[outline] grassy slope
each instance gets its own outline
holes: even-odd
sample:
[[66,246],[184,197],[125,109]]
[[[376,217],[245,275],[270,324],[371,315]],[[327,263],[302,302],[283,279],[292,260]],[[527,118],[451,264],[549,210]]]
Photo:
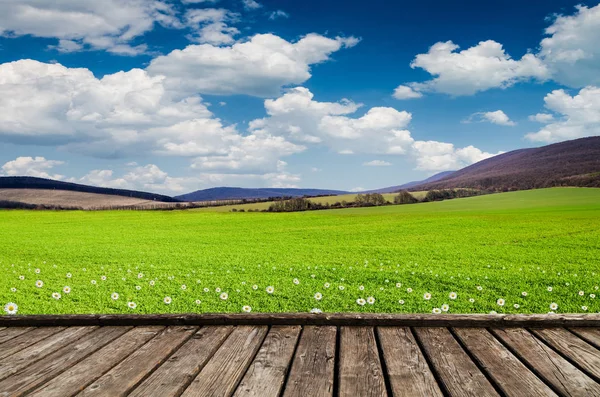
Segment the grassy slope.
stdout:
[[[42,212],[0,211],[0,270],[7,276],[0,278],[0,305],[11,300],[19,305],[21,313],[128,312],[126,301],[136,301],[138,312],[240,311],[242,305],[251,305],[254,311],[304,311],[315,307],[328,311],[427,312],[447,302],[451,312],[548,312],[550,302],[558,302],[560,312],[600,311],[600,299],[588,297],[600,283],[600,189],[562,188],[517,192],[412,205],[281,214],[255,213],[210,213],[194,211],[153,212]],[[49,298],[51,293],[69,285],[73,291],[58,301]],[[356,298],[376,297],[375,305],[357,306]],[[220,299],[215,287],[230,294],[226,301]],[[37,278],[46,283],[40,290],[33,285]],[[171,305],[161,303],[165,295],[174,298]],[[118,301],[109,299],[112,291],[121,294]],[[264,288],[273,285],[276,293],[268,295]],[[321,302],[314,299],[316,291],[325,295]],[[451,300],[447,294],[457,291],[459,299]],[[431,300],[422,299],[425,292],[434,294]],[[498,297],[506,300],[504,307],[496,304]],[[293,277],[300,280],[299,286],[292,283]]]
[[[258,203],[212,207],[198,209],[198,211],[221,212],[228,212],[234,209],[238,210],[243,209],[246,211],[251,210],[259,210],[268,209],[272,202],[261,202],[263,203]],[[349,194],[345,195],[329,196],[310,198],[310,200],[317,203],[332,204],[344,201],[351,202],[355,200],[357,194]],[[415,198],[420,199],[424,198],[427,192],[410,192]],[[397,193],[393,193],[389,194],[383,194],[384,197],[388,202],[392,202]]]

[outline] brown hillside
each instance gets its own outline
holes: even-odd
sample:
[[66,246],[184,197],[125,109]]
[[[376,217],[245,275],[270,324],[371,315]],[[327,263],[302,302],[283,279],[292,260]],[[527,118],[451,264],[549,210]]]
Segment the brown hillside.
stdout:
[[538,148],[516,150],[487,159],[455,172],[449,176],[438,181],[415,186],[410,190],[424,190],[458,188],[469,188],[503,190],[517,190],[558,186],[577,186],[600,187],[600,137],[589,137],[550,145]]

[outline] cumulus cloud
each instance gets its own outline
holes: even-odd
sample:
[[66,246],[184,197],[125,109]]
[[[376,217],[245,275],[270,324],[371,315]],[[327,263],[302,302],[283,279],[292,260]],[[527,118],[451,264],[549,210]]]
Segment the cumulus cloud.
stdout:
[[364,161],[363,166],[390,166],[393,164],[391,163],[386,161],[380,160],[372,160],[374,161],[365,162]]
[[186,12],[185,17],[185,24],[195,32],[191,37],[192,40],[201,43],[206,43],[218,46],[235,42],[234,37],[240,33],[238,29],[227,25],[228,23],[237,21],[240,16],[225,9],[204,8],[206,9],[191,9]]
[[548,36],[541,41],[539,55],[551,71],[554,79],[560,83],[572,87],[582,87],[588,85],[600,85],[600,47],[597,42],[600,35],[600,4],[590,8],[582,5],[576,6],[576,12],[572,15],[557,15],[552,24],[544,31]]
[[545,80],[551,75],[546,66],[534,54],[525,54],[520,60],[514,60],[505,51],[502,44],[491,40],[479,42],[476,46],[458,52],[459,46],[450,41],[437,43],[432,46],[427,53],[417,55],[410,65],[413,68],[421,68],[435,77],[431,80],[421,83],[408,83],[409,87],[418,92],[436,92],[445,93],[453,96],[470,95],[493,88],[507,88],[518,82],[534,79]]
[[221,47],[209,44],[191,45],[181,50],[174,50],[170,54],[154,58],[147,69],[150,74],[166,76],[165,84],[171,90],[178,92],[201,93],[221,95],[242,94],[264,97],[279,94],[282,86],[302,83],[311,77],[310,66],[327,61],[331,54],[343,48],[352,47],[358,43],[358,39],[351,37],[347,38],[337,37],[333,39],[316,34],[309,34],[294,42],[289,42],[273,34],[257,34],[247,41]]
[[55,38],[60,41],[52,47],[64,52],[78,51],[84,48],[103,50],[122,55],[135,55],[146,50],[145,45],[131,46],[132,41],[153,29],[156,23],[166,26],[175,27],[180,25],[170,2],[158,0],[102,0],[64,0],[58,1],[20,0],[18,1],[0,1],[0,34],[14,36],[28,35],[45,38]]
[[254,10],[262,7],[262,5],[256,1],[254,0],[242,0],[243,5],[246,10]]
[[435,141],[415,141],[412,146],[414,151],[413,154],[417,164],[416,169],[431,172],[435,172],[460,169],[477,162],[496,155],[501,154],[501,151],[495,154],[484,152],[477,148],[471,145],[463,148],[456,148],[453,144]]
[[400,100],[409,99],[422,98],[423,94],[414,90],[410,87],[405,85],[399,85],[395,90],[393,94],[393,97]]
[[499,125],[506,126],[514,126],[517,124],[509,118],[501,109],[496,111],[482,112],[478,112],[473,114],[469,116],[469,118],[463,121],[464,123],[477,122],[488,122]]
[[291,89],[279,98],[265,100],[265,106],[268,117],[254,120],[249,123],[249,131],[255,134],[267,134],[286,137],[290,141],[305,144],[323,144],[342,154],[363,153],[402,154],[412,142],[409,131],[405,129],[413,116],[407,112],[385,107],[373,107],[360,117],[347,117],[363,106],[346,99],[336,102],[320,102],[313,100],[314,95],[305,87]]
[[553,121],[555,117],[551,114],[545,113],[538,113],[534,115],[531,115],[527,118],[531,121],[533,121],[541,123],[548,123]]
[[7,176],[29,176],[53,179],[59,180],[64,178],[64,176],[59,174],[51,174],[50,171],[56,166],[64,164],[62,161],[48,160],[46,158],[37,156],[39,157],[19,157],[14,160],[6,162],[0,169],[0,175]]
[[572,96],[562,89],[553,91],[544,97],[545,107],[556,115],[555,120],[551,119],[547,119],[545,127],[536,132],[525,135],[529,140],[537,142],[550,143],[590,136],[596,136],[600,135],[600,87],[589,86],[580,90],[577,95]]
[[[362,153],[397,155],[405,155],[414,160],[419,170],[436,171],[457,169],[494,155],[471,146],[456,149],[453,144],[433,141],[416,141],[407,128],[412,118],[410,113],[391,108],[379,107],[371,108],[361,116],[352,116],[363,106],[346,99],[335,102],[321,102],[314,100],[314,96],[306,87],[295,87],[278,98],[265,100],[265,106],[268,117],[251,121],[249,125],[249,132],[253,134],[265,134],[285,137],[287,141],[299,143],[303,145],[323,145],[339,153],[348,155]],[[385,165],[377,161],[364,165]]]

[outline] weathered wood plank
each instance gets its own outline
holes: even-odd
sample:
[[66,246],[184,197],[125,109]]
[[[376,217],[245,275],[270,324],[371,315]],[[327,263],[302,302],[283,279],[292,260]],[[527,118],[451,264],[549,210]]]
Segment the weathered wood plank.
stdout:
[[302,333],[292,365],[283,396],[288,397],[321,396],[333,396],[333,391],[336,344],[336,337],[337,331],[335,327],[327,326],[306,326]]
[[576,327],[578,328],[570,328],[571,331],[589,343],[600,349],[600,329],[596,328],[582,328]]
[[20,335],[12,339],[7,343],[0,345],[0,359],[4,358],[13,354],[42,340],[65,329],[64,327],[41,327]]
[[522,363],[491,334],[485,328],[455,328],[454,332],[482,367],[506,396],[522,396],[524,391],[527,391],[528,396],[557,396],[551,389]]
[[577,336],[562,328],[545,328],[543,329],[531,329],[535,334],[575,363],[597,381],[600,381],[600,351]]
[[161,364],[196,332],[198,328],[194,327],[185,326],[183,327],[169,327],[164,330],[158,335],[140,348],[138,350],[91,384],[78,395],[81,396],[101,396],[110,397],[125,396],[140,382]]
[[342,327],[340,331],[339,362],[338,378],[339,380],[339,394],[345,396],[350,396],[354,395],[361,396],[387,396],[387,392],[378,350],[373,327]]
[[476,397],[489,396],[499,396],[494,388],[460,345],[454,338],[448,329],[444,328],[415,328],[414,330],[428,357],[439,377],[444,387],[451,396],[472,396]]
[[268,327],[264,326],[241,326],[234,329],[233,331],[184,392],[181,397],[222,396],[229,396],[233,393],[260,347],[268,331]]
[[129,327],[120,327],[125,331],[130,330],[110,343],[54,378],[37,390],[30,394],[30,396],[49,397],[61,397],[74,396],[113,367],[133,353],[140,347],[164,329],[162,326],[152,326],[148,327],[139,327],[129,330]]
[[215,313],[213,314],[177,314],[143,315],[40,315],[14,316],[0,316],[0,326],[62,326],[125,325],[139,326],[152,325],[315,325],[338,326],[398,326],[421,327],[533,327],[537,326],[548,327],[596,327],[600,326],[600,314],[557,314],[553,315],[499,314],[494,315],[484,314],[399,314],[365,313],[324,313],[320,314],[300,313],[269,313],[235,314]]
[[128,331],[131,327],[101,327],[93,332],[89,333],[73,343],[64,347],[61,349],[30,365],[22,371],[15,375],[0,382],[0,390],[2,390],[0,395],[14,397],[22,396],[52,379],[67,369]]
[[94,331],[98,327],[71,327],[49,337],[10,356],[0,360],[0,380],[4,379],[33,363],[64,347],[76,341],[85,335]]
[[158,396],[162,397],[179,396],[196,376],[231,332],[234,328],[230,326],[218,327],[214,326],[209,326],[201,329],[195,334],[164,363],[145,380],[129,394],[129,397],[137,397]]
[[443,395],[411,331],[409,327],[378,327],[376,331],[378,334],[390,384],[394,396],[405,397],[415,397],[419,396],[430,397],[441,397]]
[[36,328],[32,327],[9,327],[0,331],[0,344],[2,344],[8,341],[17,337],[18,336],[31,331]]
[[239,386],[235,394],[236,397],[247,396],[264,397],[279,396],[292,359],[301,328],[300,326],[273,326],[270,330],[262,346]]
[[600,385],[578,369],[526,330],[521,328],[508,328],[506,329],[491,329],[491,332],[513,350],[518,357],[536,371],[538,375],[544,379],[547,383],[552,385],[555,389],[564,395],[573,397],[580,396],[592,396],[596,395],[600,396]]

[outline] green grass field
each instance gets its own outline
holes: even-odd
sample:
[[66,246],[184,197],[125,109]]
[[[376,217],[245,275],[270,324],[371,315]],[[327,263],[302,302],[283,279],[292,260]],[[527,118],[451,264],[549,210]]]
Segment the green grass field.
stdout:
[[[240,312],[245,305],[255,312],[306,311],[312,310],[358,312],[428,312],[442,307],[450,313],[547,313],[557,304],[556,312],[600,312],[600,189],[557,188],[490,195],[423,204],[294,213],[226,213],[195,211],[126,211],[98,212],[1,211],[0,220],[0,304],[16,302],[19,314],[203,312]],[[359,305],[372,296],[374,303]]]
[[[222,206],[210,207],[197,209],[198,211],[221,212],[229,212],[233,209],[239,210],[243,209],[244,211],[253,210],[266,210],[274,202],[262,202],[260,203],[243,204]],[[349,194],[345,195],[327,196],[310,198],[309,200],[316,203],[331,204],[344,201],[351,202],[355,200],[357,194]],[[383,194],[383,198],[390,203],[393,203],[394,198],[398,193],[391,193],[389,194]],[[412,195],[419,200],[424,198],[427,192],[411,192]]]

